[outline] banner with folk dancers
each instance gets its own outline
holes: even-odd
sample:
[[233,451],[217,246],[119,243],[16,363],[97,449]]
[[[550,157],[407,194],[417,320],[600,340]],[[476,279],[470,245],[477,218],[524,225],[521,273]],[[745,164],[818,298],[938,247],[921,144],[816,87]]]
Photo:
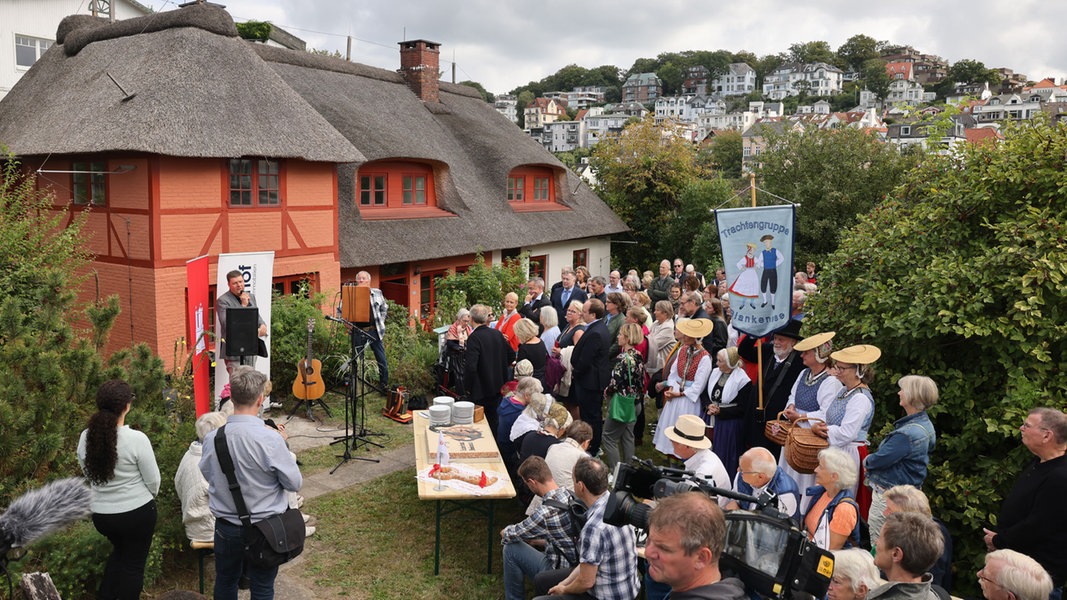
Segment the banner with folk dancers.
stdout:
[[755,337],[762,337],[786,325],[791,316],[793,250],[795,226],[795,207],[791,205],[717,210],[715,214],[727,280],[733,327],[739,331]]

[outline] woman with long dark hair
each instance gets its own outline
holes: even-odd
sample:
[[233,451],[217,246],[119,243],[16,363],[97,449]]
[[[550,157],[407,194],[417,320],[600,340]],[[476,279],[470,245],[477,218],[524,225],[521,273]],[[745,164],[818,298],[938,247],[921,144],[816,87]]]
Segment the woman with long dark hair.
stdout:
[[88,428],[81,433],[77,454],[84,473],[92,488],[92,517],[95,528],[113,544],[113,551],[108,560],[97,596],[97,600],[138,600],[143,587],[144,571],[154,531],[157,515],[155,497],[159,490],[161,477],[149,438],[143,433],[129,428],[124,422],[135,397],[129,385],[122,380],[110,380],[100,386],[96,401],[97,411],[89,420]]

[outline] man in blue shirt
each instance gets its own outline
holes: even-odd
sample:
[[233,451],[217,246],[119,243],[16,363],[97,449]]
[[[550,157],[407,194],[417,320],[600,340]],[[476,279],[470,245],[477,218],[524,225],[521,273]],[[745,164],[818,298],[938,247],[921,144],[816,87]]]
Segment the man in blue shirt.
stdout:
[[[246,365],[234,368],[230,378],[231,399],[235,409],[225,425],[227,446],[235,466],[235,475],[253,523],[283,512],[288,508],[287,491],[298,492],[302,484],[302,478],[295,459],[286,446],[284,428],[277,430],[267,427],[258,416],[263,401],[267,380],[266,376]],[[236,506],[215,449],[216,430],[205,436],[199,468],[208,482],[209,507],[216,518],[214,541],[216,572],[214,598],[218,600],[236,600],[239,579],[244,571],[244,534]],[[249,566],[247,570],[252,600],[271,600],[274,596],[274,583],[278,568],[264,569]]]

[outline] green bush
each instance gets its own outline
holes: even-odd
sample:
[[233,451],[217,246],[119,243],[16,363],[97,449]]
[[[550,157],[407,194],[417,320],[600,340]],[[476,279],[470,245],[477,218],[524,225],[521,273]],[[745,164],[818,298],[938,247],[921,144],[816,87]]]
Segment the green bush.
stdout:
[[485,304],[498,313],[502,307],[504,296],[510,292],[518,293],[520,304],[525,296],[526,272],[525,265],[528,260],[528,254],[523,254],[516,258],[505,260],[503,264],[487,265],[480,251],[466,272],[460,273],[451,272],[437,282],[438,303],[435,309],[435,320],[439,325],[452,323],[456,313],[461,306],[468,308],[475,304]]
[[341,382],[337,374],[337,360],[341,355],[347,360],[349,349],[348,335],[342,325],[324,319],[322,307],[328,304],[326,296],[321,293],[308,295],[304,293],[285,295],[275,294],[272,299],[271,316],[271,372],[275,397],[286,397],[291,395],[292,385],[298,376],[297,363],[307,357],[308,343],[308,324],[310,319],[313,323],[312,342],[312,357],[322,362],[324,384],[330,389]]
[[[891,196],[842,236],[840,247],[830,258],[820,276],[820,293],[814,299],[804,325],[807,332],[836,330],[835,346],[873,342],[885,352],[876,366],[880,373],[872,387],[876,400],[875,426],[899,419],[895,382],[902,374],[917,373],[932,377],[940,385],[940,401],[930,412],[939,436],[924,487],[936,514],[946,522],[955,540],[955,566],[958,573],[974,573],[985,552],[980,533],[983,526],[996,528],[996,516],[1024,461],[1032,456],[1020,444],[1018,428],[1030,408],[1043,405],[1063,410],[1067,396],[1067,377],[1062,366],[1067,358],[1067,253],[1067,124],[1037,120],[1005,129],[1005,139],[998,144],[962,145],[952,155],[928,155]],[[978,591],[972,577],[956,577],[963,594]]]

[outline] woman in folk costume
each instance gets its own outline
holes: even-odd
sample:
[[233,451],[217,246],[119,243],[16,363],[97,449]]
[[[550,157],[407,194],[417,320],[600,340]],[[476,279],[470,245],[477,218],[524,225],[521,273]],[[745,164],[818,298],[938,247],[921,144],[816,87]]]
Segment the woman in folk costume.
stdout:
[[720,349],[716,356],[716,367],[711,373],[707,387],[709,400],[704,419],[707,426],[714,427],[714,452],[721,460],[732,482],[738,467],[744,431],[744,406],[739,400],[750,394],[748,387],[752,381],[741,365],[742,361],[735,347]]
[[[831,375],[829,366],[833,339],[835,332],[824,332],[806,338],[795,345],[794,350],[799,351],[805,367],[793,385],[784,415],[791,422],[816,411],[825,410],[844,388],[843,384],[836,378]],[[815,474],[800,474],[789,465],[783,452],[779,460],[779,467],[796,481],[800,490],[804,490],[815,485]],[[801,426],[810,427],[809,421],[802,421]],[[801,506],[801,511],[805,510],[807,506]]]
[[[868,386],[875,374],[872,365],[881,355],[880,349],[872,345],[856,345],[831,353],[832,362],[831,373],[843,386],[837,395],[825,409],[811,412],[807,416],[824,420],[826,423],[816,423],[811,426],[812,432],[828,440],[830,446],[839,448],[848,453],[856,463],[857,473],[867,453],[867,436],[874,410],[873,395]],[[862,483],[862,479],[850,487],[854,498],[858,487]]]
[[668,428],[674,426],[679,416],[689,414],[699,417],[701,412],[700,397],[706,386],[712,369],[712,359],[701,345],[701,339],[712,332],[713,324],[709,319],[688,319],[677,321],[676,330],[681,336],[675,364],[666,382],[659,384],[664,390],[664,405],[660,413],[657,427],[653,442],[656,449],[666,455],[672,455],[673,445],[665,433]]

